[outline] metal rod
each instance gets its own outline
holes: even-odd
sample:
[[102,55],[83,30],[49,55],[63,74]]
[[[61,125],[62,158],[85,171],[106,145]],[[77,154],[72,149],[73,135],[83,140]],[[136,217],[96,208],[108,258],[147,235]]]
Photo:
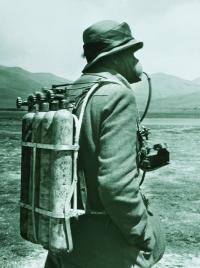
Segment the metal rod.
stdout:
[[32,164],[33,162],[32,171],[32,220],[33,230],[33,234],[35,242],[37,242],[36,228],[35,213],[35,175],[36,159],[36,149],[34,146],[33,151],[33,160]]

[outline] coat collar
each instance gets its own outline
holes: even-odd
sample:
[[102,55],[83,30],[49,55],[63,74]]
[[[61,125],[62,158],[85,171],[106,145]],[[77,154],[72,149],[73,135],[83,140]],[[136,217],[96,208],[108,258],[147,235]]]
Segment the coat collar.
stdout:
[[104,70],[102,69],[101,71],[93,73],[86,73],[82,74],[81,78],[88,80],[87,79],[91,82],[94,78],[94,81],[97,80],[97,76],[99,78],[104,78],[116,81],[116,82],[120,82],[120,84],[122,84],[131,89],[132,89],[131,86],[127,80],[120,74],[113,70]]

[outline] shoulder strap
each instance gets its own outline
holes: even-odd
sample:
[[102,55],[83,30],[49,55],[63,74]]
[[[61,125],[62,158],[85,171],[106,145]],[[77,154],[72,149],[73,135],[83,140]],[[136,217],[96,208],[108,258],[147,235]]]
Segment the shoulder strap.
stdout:
[[84,98],[83,96],[83,101],[81,107],[81,109],[79,117],[79,129],[77,130],[78,132],[78,141],[80,137],[80,132],[82,124],[84,113],[88,102],[90,98],[95,92],[99,87],[101,85],[109,83],[113,83],[122,85],[123,84],[119,81],[111,80],[107,79],[103,79],[98,81],[97,80],[97,84],[96,82],[88,91],[86,91]]
[[[78,173],[80,188],[81,200],[83,207],[86,213],[89,209],[90,210],[88,206],[87,197],[87,190],[85,178],[84,174],[83,167],[79,166]],[[79,143],[80,137],[81,127],[82,125],[84,113],[88,102],[91,96],[92,96],[99,86],[99,83],[95,83],[91,88],[86,94],[84,97],[79,117],[79,128],[77,129],[78,141]]]
[[[85,95],[81,95],[81,101],[79,99],[76,106],[76,109],[80,104],[81,106],[81,110],[79,116],[79,127],[77,130],[77,135],[78,141],[79,143],[80,137],[81,127],[82,125],[84,113],[86,109],[87,104],[89,100],[94,94],[98,88],[102,85],[109,83],[122,84],[120,81],[111,80],[103,78],[100,80],[96,82],[89,90],[85,92]],[[86,213],[94,214],[98,214],[96,212],[92,212],[89,205],[87,198],[87,189],[85,177],[84,173],[83,168],[80,163],[77,173],[78,171],[79,182],[80,188],[80,192],[82,205]]]

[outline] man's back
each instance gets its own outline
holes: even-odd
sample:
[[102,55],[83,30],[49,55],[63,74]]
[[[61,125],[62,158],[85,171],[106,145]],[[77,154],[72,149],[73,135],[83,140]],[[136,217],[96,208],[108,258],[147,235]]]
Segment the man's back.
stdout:
[[[148,268],[161,258],[164,251],[163,243],[159,249],[157,245],[158,234],[152,224],[152,218],[143,201],[138,181],[137,120],[137,113],[135,97],[129,83],[140,81],[141,68],[136,68],[139,61],[134,57],[133,52],[142,47],[142,43],[133,38],[129,27],[126,23],[119,24],[115,22],[105,21],[96,24],[88,28],[83,34],[85,55],[88,62],[83,71],[83,75],[71,86],[71,98],[77,101],[76,115],[79,115],[84,94],[91,88],[94,83],[103,80],[88,102],[84,115],[81,129],[79,158],[78,162],[79,178],[79,206],[84,205],[87,214],[71,221],[72,233],[74,248],[70,254],[62,253],[55,255],[49,253],[45,268],[67,268],[71,267],[98,268],[128,268],[133,267]],[[86,184],[84,188],[84,180]]]

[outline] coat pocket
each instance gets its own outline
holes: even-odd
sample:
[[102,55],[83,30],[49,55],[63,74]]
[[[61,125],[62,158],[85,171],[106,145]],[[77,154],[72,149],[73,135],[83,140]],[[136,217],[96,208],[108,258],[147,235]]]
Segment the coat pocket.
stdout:
[[162,225],[160,219],[156,213],[151,211],[150,215],[148,212],[149,217],[149,221],[151,225],[153,232],[153,233],[155,240],[155,245],[152,252],[154,263],[158,262],[162,257],[164,253],[166,247],[165,236],[164,229],[163,231]]
[[147,210],[148,218],[148,223],[150,226],[152,230],[153,235],[155,240],[155,244],[152,250],[151,255],[152,260],[152,264],[158,262],[162,257],[165,251],[166,246],[164,229],[163,229],[161,221],[159,217],[156,212],[151,209],[153,208],[151,208],[148,200],[142,192],[140,191],[144,204]]

